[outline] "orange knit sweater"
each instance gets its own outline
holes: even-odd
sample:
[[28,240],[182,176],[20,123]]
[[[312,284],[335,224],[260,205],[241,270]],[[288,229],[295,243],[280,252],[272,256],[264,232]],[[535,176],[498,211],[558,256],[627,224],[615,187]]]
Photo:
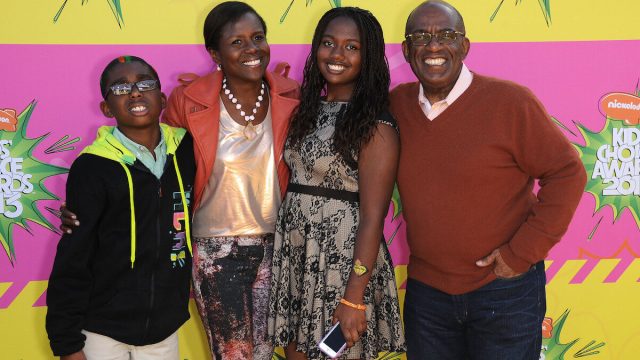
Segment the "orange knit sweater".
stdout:
[[[391,108],[400,128],[401,149],[398,180],[411,255],[408,271],[410,277],[450,294],[462,294],[476,289],[495,279],[492,268],[480,268],[474,263],[499,248],[506,263],[517,272],[524,272],[533,264],[544,259],[547,253],[565,232],[583,192],[586,180],[586,172],[576,151],[550,119],[543,107],[529,90],[514,83],[474,74],[472,84],[462,96],[433,121],[427,120],[418,104],[419,83],[402,84],[391,92]],[[533,193],[534,179],[539,179],[540,190],[537,195]]]

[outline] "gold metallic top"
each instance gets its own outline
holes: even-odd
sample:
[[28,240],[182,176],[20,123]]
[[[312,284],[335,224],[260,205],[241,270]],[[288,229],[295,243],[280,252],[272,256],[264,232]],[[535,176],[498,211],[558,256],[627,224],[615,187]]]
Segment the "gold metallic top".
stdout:
[[220,123],[218,145],[213,171],[204,191],[202,201],[194,216],[193,225],[193,236],[198,237],[207,237],[266,234],[274,232],[277,213],[281,200],[274,155],[272,121],[270,104],[265,120],[260,124],[255,126],[256,136],[249,140],[243,133],[244,127],[233,120],[220,99]]

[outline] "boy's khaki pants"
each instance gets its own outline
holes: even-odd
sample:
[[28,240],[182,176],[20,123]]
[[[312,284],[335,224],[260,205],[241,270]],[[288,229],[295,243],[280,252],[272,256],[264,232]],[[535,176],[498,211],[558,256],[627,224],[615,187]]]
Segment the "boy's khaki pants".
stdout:
[[167,338],[159,343],[142,346],[134,346],[119,342],[109,337],[83,330],[82,332],[86,337],[85,345],[83,351],[87,360],[179,360],[178,341],[178,336],[176,331]]

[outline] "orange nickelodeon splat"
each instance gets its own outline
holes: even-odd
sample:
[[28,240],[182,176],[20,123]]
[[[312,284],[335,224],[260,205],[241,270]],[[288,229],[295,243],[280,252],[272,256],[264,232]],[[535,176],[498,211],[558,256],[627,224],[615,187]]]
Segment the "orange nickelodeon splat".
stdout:
[[627,125],[638,125],[640,122],[640,97],[631,94],[616,92],[614,93],[610,93],[601,98],[599,106],[600,105],[601,112],[608,117],[618,120],[622,120]]
[[548,339],[552,337],[553,323],[553,319],[549,317],[545,317],[542,324],[542,334],[543,338]]
[[16,130],[16,126],[18,121],[16,115],[16,111],[13,109],[0,109],[0,130],[15,132]]

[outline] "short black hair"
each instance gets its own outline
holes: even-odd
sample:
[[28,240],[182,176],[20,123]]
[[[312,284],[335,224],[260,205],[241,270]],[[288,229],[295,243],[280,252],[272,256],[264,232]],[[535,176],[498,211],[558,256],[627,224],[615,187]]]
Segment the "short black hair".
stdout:
[[111,85],[107,83],[107,78],[112,69],[118,64],[133,63],[135,62],[140,63],[147,67],[158,83],[158,89],[162,89],[161,88],[159,77],[156,71],[148,62],[141,58],[136,56],[125,55],[117,57],[107,64],[101,75],[100,80],[100,88],[103,99],[106,99],[109,90],[108,86]]
[[210,11],[205,20],[203,32],[206,49],[219,50],[219,43],[223,28],[228,24],[236,22],[239,18],[248,13],[254,14],[259,20],[263,28],[265,35],[267,34],[267,27],[265,22],[261,16],[249,5],[243,2],[237,1],[226,1],[216,6]]

